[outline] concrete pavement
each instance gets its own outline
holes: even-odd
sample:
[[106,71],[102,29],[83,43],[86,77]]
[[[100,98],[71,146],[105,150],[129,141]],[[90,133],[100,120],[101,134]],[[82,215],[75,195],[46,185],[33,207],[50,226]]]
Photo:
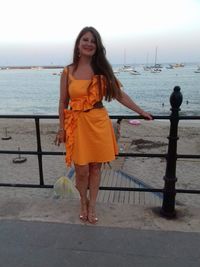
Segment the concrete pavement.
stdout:
[[37,189],[34,194],[26,189],[18,189],[12,190],[12,194],[9,193],[9,189],[1,188],[0,201],[0,267],[72,267],[88,267],[92,266],[99,267],[127,267],[131,266],[142,267],[170,267],[200,267],[200,208],[177,206],[177,219],[173,220],[168,220],[159,216],[157,212],[160,207],[104,203],[97,203],[97,212],[99,219],[98,225],[82,224],[79,220],[78,216],[79,210],[79,203],[78,199],[56,199],[49,195],[49,191],[42,190]]
[[2,220],[0,223],[0,259],[2,267],[56,267],[54,266],[65,267],[101,267],[105,266],[110,267],[151,267],[167,267],[171,266],[176,267],[200,267],[200,233],[192,233],[168,231],[141,230],[130,228],[108,227],[92,226],[71,224],[9,220]]

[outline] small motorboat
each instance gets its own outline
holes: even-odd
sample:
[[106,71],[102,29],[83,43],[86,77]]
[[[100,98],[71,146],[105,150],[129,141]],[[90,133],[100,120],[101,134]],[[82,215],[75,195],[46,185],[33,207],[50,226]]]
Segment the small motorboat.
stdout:
[[141,73],[136,70],[135,71],[134,69],[129,72],[129,73],[133,75],[141,75]]
[[199,65],[196,71],[193,72],[196,73],[200,73],[200,67]]
[[134,68],[130,65],[123,65],[123,67],[121,67],[121,71],[126,72],[130,72],[134,70]]
[[151,68],[151,73],[160,73],[162,70],[159,68]]

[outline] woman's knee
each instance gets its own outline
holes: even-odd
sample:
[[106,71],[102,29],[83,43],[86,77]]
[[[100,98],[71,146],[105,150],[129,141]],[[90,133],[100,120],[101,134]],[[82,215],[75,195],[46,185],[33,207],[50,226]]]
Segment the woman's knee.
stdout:
[[93,163],[89,164],[89,174],[92,175],[99,175],[100,173],[101,167],[101,163]]
[[89,166],[87,165],[82,166],[80,165],[75,165],[76,177],[79,179],[87,179],[89,176]]

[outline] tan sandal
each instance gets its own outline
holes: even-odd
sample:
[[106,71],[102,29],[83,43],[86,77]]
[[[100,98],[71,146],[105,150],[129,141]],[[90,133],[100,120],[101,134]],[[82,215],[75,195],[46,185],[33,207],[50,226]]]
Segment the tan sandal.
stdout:
[[86,222],[88,218],[88,201],[89,203],[88,199],[86,202],[79,201],[81,202],[81,211],[79,215],[79,219],[84,222]]
[[84,222],[86,222],[88,218],[87,219],[87,215],[83,214],[85,215],[80,214],[79,217],[80,220]]
[[98,217],[95,217],[95,214],[90,213],[92,214],[88,215],[88,222],[92,224],[97,224],[98,221]]
[[94,210],[92,207],[92,209],[88,209],[88,213],[87,218],[88,216],[88,222],[92,224],[96,224],[98,221],[98,216],[97,218]]

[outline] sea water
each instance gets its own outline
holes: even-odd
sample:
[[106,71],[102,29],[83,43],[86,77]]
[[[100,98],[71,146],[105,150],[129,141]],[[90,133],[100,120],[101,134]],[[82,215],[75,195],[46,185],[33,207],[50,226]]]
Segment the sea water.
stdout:
[[[169,98],[175,86],[180,86],[183,97],[183,102],[181,106],[181,113],[185,115],[200,115],[200,73],[193,72],[197,69],[197,65],[189,64],[181,68],[171,69],[163,68],[160,73],[152,73],[149,71],[144,71],[142,66],[137,66],[135,69],[140,72],[140,75],[133,75],[128,72],[120,72],[117,76],[123,86],[125,92],[140,106],[145,110],[155,115],[166,115],[170,114],[170,107]],[[63,69],[8,69],[4,70],[0,70],[0,114],[58,114],[59,91],[60,77],[60,73]],[[116,101],[108,102],[104,103],[110,114],[136,114]],[[114,70],[115,69],[121,66],[113,66]]]

